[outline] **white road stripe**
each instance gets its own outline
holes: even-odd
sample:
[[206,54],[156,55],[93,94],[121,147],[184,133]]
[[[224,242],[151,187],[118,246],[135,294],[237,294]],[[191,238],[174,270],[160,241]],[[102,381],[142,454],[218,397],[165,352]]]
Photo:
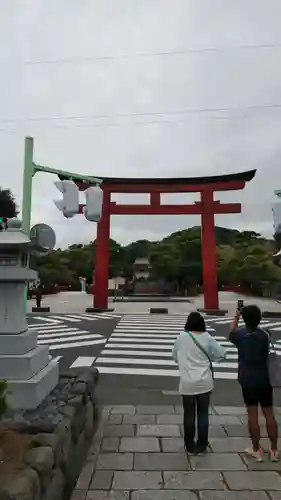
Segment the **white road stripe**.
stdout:
[[86,347],[99,344],[103,344],[105,343],[105,339],[100,339],[102,340],[95,340],[78,342],[66,343],[67,344],[51,345],[49,347],[50,351],[56,350],[60,350],[72,348],[77,348]]
[[171,360],[145,359],[137,358],[113,358],[99,357],[98,359],[98,363],[101,364],[103,363],[108,364],[131,364],[129,365],[137,364],[150,365],[148,364],[157,365],[177,366],[175,362]]
[[279,327],[281,326],[281,322],[279,321],[274,321],[276,322],[271,322],[261,323],[261,327],[268,328],[272,326],[275,327]]
[[185,325],[185,321],[178,319],[166,318],[168,319],[162,318],[164,319],[152,319],[148,318],[142,319],[134,319],[136,318],[129,319],[125,319],[121,318],[120,323],[127,324],[167,324],[165,323],[172,324]]
[[168,334],[161,334],[161,336],[158,332],[156,333],[145,333],[147,332],[141,333],[122,333],[122,335],[120,335],[120,332],[117,332],[113,334],[112,333],[111,338],[119,337],[126,338],[130,337],[135,338],[139,338],[139,337],[144,339],[149,338],[154,338],[158,337],[166,339],[175,339],[179,337],[179,334],[170,335]]
[[93,364],[96,358],[94,357],[86,357],[80,356],[76,358],[76,359],[69,368],[86,367],[91,367]]
[[33,318],[41,321],[54,324],[58,324],[60,322],[62,321],[57,321],[57,320],[44,317],[38,316],[33,316]]
[[[128,350],[122,350],[120,347],[120,350],[114,349],[104,349],[102,352],[103,356],[111,355],[112,356],[140,356],[140,354],[144,357],[152,357],[150,358],[156,357],[171,358],[171,352],[167,351],[168,352],[163,352],[144,351],[140,353],[140,351]],[[238,355],[237,353],[235,354],[229,354],[227,355],[227,359],[237,360],[238,359]]]
[[60,320],[66,322],[64,321],[73,322],[77,323],[77,319],[70,318],[72,317],[70,315],[70,317],[67,315],[63,316],[52,316],[52,317]]
[[[137,344],[137,346],[132,344],[128,344],[122,343],[121,344],[112,342],[107,342],[109,343],[105,346],[105,350],[109,346],[113,348],[120,347],[122,346],[122,348],[131,348],[146,349],[149,347],[149,349],[153,349],[158,350],[160,349],[159,345],[149,345],[149,346],[146,344]],[[171,351],[172,347],[172,344],[171,344],[167,346],[165,345],[161,345],[161,349],[163,350],[167,350]]]
[[[174,333],[179,334],[184,331],[183,330],[182,328],[176,329],[178,328],[166,328],[168,327],[155,329],[150,327],[151,328],[136,328],[138,329],[130,328],[125,328],[121,327],[123,328],[116,328],[113,333],[140,333],[144,332],[149,333],[156,333],[154,332],[163,333]],[[215,331],[215,329],[208,329],[208,331]]]
[[[98,369],[101,374],[129,375],[139,375],[167,377],[173,376],[174,377],[179,377],[179,373],[178,370],[172,370],[158,369],[160,370],[146,369],[133,367],[129,368],[125,367],[99,367],[97,364]],[[237,374],[229,372],[215,372],[215,378],[218,379],[233,380],[237,379]]]
[[167,343],[172,344],[172,342],[171,340],[163,339],[148,339],[146,340],[146,338],[133,338],[135,337],[128,338],[120,337],[116,337],[115,336],[114,341],[123,342],[128,342],[129,339],[131,341],[129,342],[134,342],[136,343],[144,341],[144,340],[148,343],[153,343],[155,344],[160,343],[158,344]]
[[[48,339],[46,340],[40,339],[39,344],[46,344],[57,343],[57,344],[61,342],[69,341],[73,340],[73,337],[69,336],[69,337],[52,339]],[[98,334],[95,334],[91,335],[87,334],[89,335],[79,335],[75,336],[75,341],[82,340],[88,340],[101,338],[102,337]],[[81,333],[87,333],[85,332],[78,332]]]
[[[55,339],[59,337],[64,337],[71,336],[76,337],[82,333],[85,333],[85,331],[80,330],[76,329],[72,328],[74,329],[68,329],[67,331],[60,333],[45,334],[40,334],[38,335],[38,339]],[[96,334],[97,337],[102,337],[98,334]]]
[[147,331],[151,330],[160,332],[169,331],[173,330],[178,332],[182,332],[184,331],[184,327],[182,326],[178,326],[174,324],[169,325],[165,324],[161,325],[157,325],[155,326],[151,324],[143,325],[145,324],[135,325],[124,325],[123,323],[119,323],[117,327],[116,325],[115,331]]
[[[159,365],[172,366],[176,367],[177,365],[174,360],[163,360],[153,359],[131,358],[115,358],[99,357],[97,361],[99,365],[100,364],[115,364],[132,365],[136,364],[141,365]],[[237,369],[238,365],[237,362],[222,362],[220,363],[213,363],[214,369],[215,367],[222,368],[226,368]]]
[[61,333],[65,333],[74,331],[76,332],[80,332],[82,331],[76,328],[70,328],[64,327],[64,328],[57,330],[59,329],[51,330],[53,331],[42,329],[38,329],[38,331],[39,335],[44,336],[51,336]]
[[70,314],[72,315],[68,315],[67,318],[70,321],[76,321],[74,322],[80,321],[80,322],[84,320],[91,321],[96,321],[98,318],[93,317],[89,318],[90,317],[85,317],[82,315],[78,315]]
[[135,356],[141,356],[139,355],[146,357],[166,357],[171,359],[171,351],[163,352],[144,351],[140,353],[139,349],[138,351],[130,350],[121,350],[123,349],[118,350],[114,349],[115,350],[109,349],[104,349],[102,352],[103,355],[113,355],[120,356],[126,355]]
[[117,319],[122,317],[122,315],[121,314],[117,315],[119,314],[109,313],[102,313],[101,312],[100,317],[104,317],[108,319],[117,318]]
[[59,323],[55,325],[45,325],[41,323],[42,324],[36,325],[34,325],[28,326],[28,329],[35,330],[44,329],[52,331],[53,330],[67,328],[67,325],[63,324],[59,324]]

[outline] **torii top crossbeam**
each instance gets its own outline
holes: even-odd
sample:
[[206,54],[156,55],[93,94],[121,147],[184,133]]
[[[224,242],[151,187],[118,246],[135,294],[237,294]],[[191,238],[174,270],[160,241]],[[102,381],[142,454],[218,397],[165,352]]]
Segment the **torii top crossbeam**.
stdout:
[[[251,170],[238,173],[214,176],[192,177],[185,177],[169,178],[165,177],[151,178],[141,178],[133,177],[129,178],[97,176],[93,177],[93,184],[96,184],[96,177],[102,181],[100,187],[108,191],[121,193],[127,192],[136,193],[156,191],[159,192],[197,192],[206,189],[213,189],[213,191],[238,190],[243,189],[246,183],[252,180],[256,174],[256,170]],[[90,184],[76,181],[82,191],[87,188]],[[59,175],[60,181],[69,177]]]

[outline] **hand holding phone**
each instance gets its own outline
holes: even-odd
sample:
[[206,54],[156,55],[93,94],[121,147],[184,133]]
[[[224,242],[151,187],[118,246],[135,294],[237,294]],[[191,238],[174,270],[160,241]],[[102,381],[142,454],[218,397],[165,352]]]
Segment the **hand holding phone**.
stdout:
[[239,312],[240,313],[242,308],[244,307],[244,301],[242,300],[238,300],[237,303],[237,309]]

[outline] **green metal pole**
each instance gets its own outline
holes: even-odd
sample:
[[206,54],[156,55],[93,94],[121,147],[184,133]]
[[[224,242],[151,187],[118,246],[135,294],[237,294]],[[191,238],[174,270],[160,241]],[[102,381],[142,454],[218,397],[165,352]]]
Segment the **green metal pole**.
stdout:
[[[29,236],[30,231],[31,219],[32,188],[32,179],[34,174],[33,155],[33,150],[34,142],[32,137],[26,137],[25,140],[24,163],[23,181],[22,202],[22,212],[21,216],[22,220],[22,228],[25,233]],[[27,312],[28,296],[28,288],[26,285],[25,292],[25,309]]]
[[31,221],[31,214],[32,192],[32,179],[34,174],[33,153],[33,138],[29,137],[26,137],[25,140],[24,165],[23,181],[22,204],[22,228],[25,233],[29,236]]

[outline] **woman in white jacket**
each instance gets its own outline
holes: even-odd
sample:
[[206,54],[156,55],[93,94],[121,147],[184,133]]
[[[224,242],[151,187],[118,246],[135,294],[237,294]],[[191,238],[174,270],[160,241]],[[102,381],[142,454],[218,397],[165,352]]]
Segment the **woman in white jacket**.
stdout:
[[[207,332],[204,319],[200,313],[196,312],[192,312],[188,317],[184,330],[176,340],[173,349],[173,358],[178,363],[180,376],[179,391],[182,396],[184,415],[184,439],[186,452],[191,454],[202,453],[206,451],[208,444],[209,420],[209,411],[210,397],[214,386],[212,362],[222,360],[225,356],[225,349]],[[196,417],[197,413],[197,441],[195,444]]]

